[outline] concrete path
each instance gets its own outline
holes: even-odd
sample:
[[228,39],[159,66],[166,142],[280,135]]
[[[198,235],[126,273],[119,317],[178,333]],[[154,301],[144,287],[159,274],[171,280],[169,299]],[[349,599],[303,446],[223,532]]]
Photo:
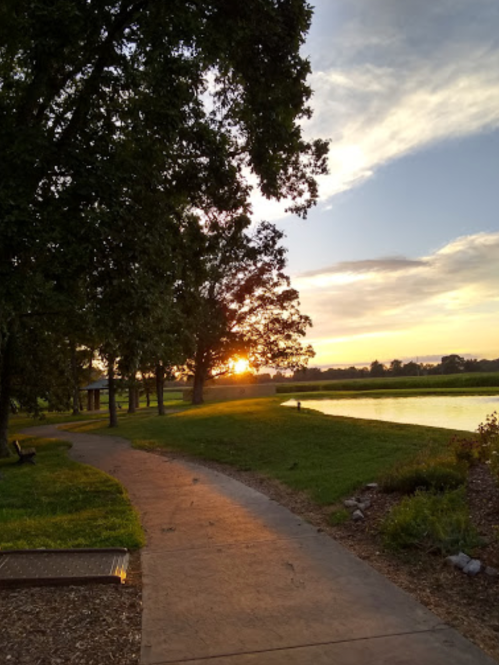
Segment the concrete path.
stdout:
[[140,512],[148,543],[142,552],[143,604],[142,665],[188,664],[199,665],[494,665],[490,658],[405,593],[334,541],[262,494],[213,470],[131,449],[128,442],[116,437],[103,437],[59,431],[53,425],[28,429],[29,434],[67,439],[73,443],[71,457],[109,472],[123,483]]

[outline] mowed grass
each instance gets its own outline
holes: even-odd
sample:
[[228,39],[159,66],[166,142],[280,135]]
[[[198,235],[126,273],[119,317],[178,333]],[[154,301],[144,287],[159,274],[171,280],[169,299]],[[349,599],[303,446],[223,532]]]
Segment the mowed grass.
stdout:
[[36,464],[16,464],[17,456],[0,460],[0,549],[103,547],[122,547],[137,548],[143,546],[144,538],[137,514],[133,508],[123,487],[115,480],[106,474],[92,467],[71,461],[66,454],[71,444],[57,440],[18,437],[23,448],[33,448],[37,449]]
[[434,393],[436,389],[446,389],[452,392],[459,391],[468,394],[474,394],[476,389],[491,390],[492,394],[499,390],[499,372],[477,372],[460,374],[405,377],[391,377],[337,380],[306,382],[298,382],[277,384],[277,393],[329,391],[354,391],[417,390]]
[[310,390],[291,392],[282,395],[284,399],[311,400],[322,399],[335,400],[369,398],[405,397],[444,396],[486,396],[499,394],[499,387],[493,388],[475,387],[477,388],[422,388],[400,389],[345,390],[318,390],[310,391]]
[[442,429],[329,416],[310,410],[298,411],[280,406],[283,398],[265,398],[208,404],[160,418],[142,413],[121,418],[118,429],[109,430],[90,423],[83,425],[87,431],[95,430],[102,434],[118,435],[130,439],[136,447],[147,449],[159,447],[182,452],[204,459],[230,464],[240,469],[257,471],[282,482],[295,489],[307,491],[315,501],[324,504],[333,503],[365,483],[376,480],[395,464],[413,458],[425,449],[432,453],[445,450],[454,432]]

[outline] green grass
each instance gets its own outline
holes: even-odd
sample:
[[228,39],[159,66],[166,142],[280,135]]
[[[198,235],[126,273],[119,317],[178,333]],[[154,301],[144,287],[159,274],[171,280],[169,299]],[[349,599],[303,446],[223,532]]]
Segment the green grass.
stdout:
[[380,527],[384,543],[387,548],[395,551],[414,548],[429,552],[437,552],[443,554],[453,554],[461,551],[470,552],[482,543],[470,520],[465,492],[462,488],[440,494],[429,492],[418,492],[414,496],[405,498],[393,508]]
[[413,390],[424,391],[418,394],[426,394],[429,390],[433,394],[436,389],[450,390],[451,394],[458,390],[475,393],[475,389],[479,388],[491,390],[492,394],[499,390],[499,372],[478,372],[461,374],[412,377],[394,377],[374,378],[286,383],[277,385],[277,393],[283,393],[329,391],[358,391]]
[[396,463],[413,459],[423,449],[438,452],[446,448],[453,432],[442,429],[329,416],[308,409],[301,412],[280,406],[284,398],[265,398],[207,404],[160,418],[146,413],[121,417],[118,429],[108,430],[90,423],[83,427],[105,434],[119,435],[132,440],[135,446],[143,449],[162,447],[229,464],[241,469],[258,471],[282,482],[295,489],[307,491],[314,500],[323,504],[333,503],[366,482],[374,481]]
[[482,387],[468,388],[425,388],[400,389],[394,389],[388,388],[383,390],[379,389],[365,390],[314,390],[310,390],[302,392],[292,392],[281,395],[286,399],[310,400],[321,399],[332,399],[336,400],[369,398],[380,399],[388,397],[408,397],[431,396],[476,396],[499,395],[499,388],[486,388]]
[[144,538],[138,517],[120,483],[104,473],[89,466],[71,461],[66,454],[70,444],[56,440],[22,438],[21,443],[24,448],[34,447],[37,451],[37,465],[26,464],[18,465],[14,457],[0,461],[0,549],[96,547],[115,546],[137,548],[143,546]]

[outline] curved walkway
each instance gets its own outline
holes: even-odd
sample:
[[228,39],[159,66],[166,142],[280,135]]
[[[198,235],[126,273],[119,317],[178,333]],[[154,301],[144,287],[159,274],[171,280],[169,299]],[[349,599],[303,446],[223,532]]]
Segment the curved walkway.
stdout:
[[200,665],[494,665],[494,661],[402,591],[333,540],[260,493],[211,469],[132,449],[125,439],[60,431],[51,425],[27,429],[30,435],[54,437],[72,441],[71,458],[99,467],[122,482],[140,513],[148,542],[142,553],[143,595],[142,665],[188,664]]

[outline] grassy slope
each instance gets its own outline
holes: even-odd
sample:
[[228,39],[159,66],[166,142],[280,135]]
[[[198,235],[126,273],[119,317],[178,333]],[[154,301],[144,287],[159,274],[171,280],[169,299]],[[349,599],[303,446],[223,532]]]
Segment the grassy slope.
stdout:
[[68,460],[67,451],[71,444],[56,440],[42,439],[31,439],[20,437],[23,448],[35,447],[37,451],[37,464],[18,465],[14,457],[0,461],[0,549],[88,547],[118,546],[134,548],[142,546],[144,540],[138,517],[120,483],[106,474],[91,467]]
[[[137,447],[163,447],[230,464],[242,469],[260,471],[295,488],[308,491],[315,500],[321,503],[330,503],[347,494],[363,483],[374,480],[396,462],[412,458],[423,448],[439,450],[446,446],[453,433],[449,430],[328,416],[304,409],[300,412],[279,406],[284,398],[266,398],[205,405],[161,418],[143,413],[121,418],[119,428],[111,432],[131,439]],[[97,429],[100,433],[111,433],[108,429]],[[96,425],[88,424],[85,429],[96,429]]]

